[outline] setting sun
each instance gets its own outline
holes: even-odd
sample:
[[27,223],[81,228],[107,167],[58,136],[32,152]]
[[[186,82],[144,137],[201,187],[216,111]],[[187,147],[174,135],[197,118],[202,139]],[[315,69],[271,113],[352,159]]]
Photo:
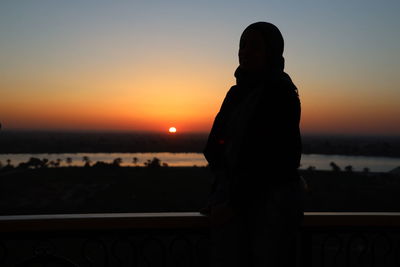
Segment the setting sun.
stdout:
[[170,133],[176,133],[177,129],[174,127],[170,127],[169,130]]

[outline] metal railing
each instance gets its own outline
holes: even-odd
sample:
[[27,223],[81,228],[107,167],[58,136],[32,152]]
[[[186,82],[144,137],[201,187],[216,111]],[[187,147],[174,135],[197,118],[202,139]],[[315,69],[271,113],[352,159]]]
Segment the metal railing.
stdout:
[[309,212],[305,214],[305,220],[301,235],[301,252],[302,266],[400,266],[400,213],[376,212]]
[[[207,217],[195,212],[185,213],[118,213],[96,214],[72,214],[0,216],[0,266],[65,266],[209,266],[210,230],[210,221]],[[299,234],[298,251],[298,266],[400,266],[400,213],[372,213],[324,212],[306,212],[302,229]]]

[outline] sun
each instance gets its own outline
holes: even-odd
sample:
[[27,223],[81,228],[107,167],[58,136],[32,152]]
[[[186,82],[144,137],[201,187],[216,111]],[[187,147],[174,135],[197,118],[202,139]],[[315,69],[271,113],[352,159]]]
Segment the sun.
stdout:
[[169,129],[169,133],[176,133],[177,131],[178,130],[174,127],[170,127]]

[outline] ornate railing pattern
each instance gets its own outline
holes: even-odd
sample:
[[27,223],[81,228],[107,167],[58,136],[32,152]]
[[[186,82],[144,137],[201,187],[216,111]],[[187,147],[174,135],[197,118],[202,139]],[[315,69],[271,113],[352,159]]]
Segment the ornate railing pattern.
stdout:
[[363,212],[353,213],[348,212],[338,213],[321,212],[311,213],[305,213],[305,222],[302,231],[302,244],[300,248],[302,261],[302,266],[392,266],[400,266],[400,213],[367,213]]
[[0,251],[0,266],[72,266],[203,266],[209,265],[208,258],[209,239],[208,218],[197,213],[133,213],[129,214],[86,214],[52,215],[6,216],[0,217],[0,230],[1,234]]
[[[210,266],[210,223],[208,218],[197,213],[117,213],[115,214],[85,214],[51,215],[5,216],[0,217],[0,266],[52,266],[56,267],[83,266],[186,266]],[[400,266],[400,213],[348,213],[306,212],[303,229],[299,234],[298,259],[299,266]]]

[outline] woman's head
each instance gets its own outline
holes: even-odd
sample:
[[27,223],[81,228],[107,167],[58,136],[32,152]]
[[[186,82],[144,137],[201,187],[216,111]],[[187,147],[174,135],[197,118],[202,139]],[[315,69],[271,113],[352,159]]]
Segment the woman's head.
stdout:
[[266,22],[257,22],[248,26],[243,32],[240,39],[239,52],[239,60],[240,68],[246,71],[253,72],[262,72],[266,70],[279,71],[283,71],[284,65],[283,53],[284,47],[284,40],[278,28],[273,24]]

